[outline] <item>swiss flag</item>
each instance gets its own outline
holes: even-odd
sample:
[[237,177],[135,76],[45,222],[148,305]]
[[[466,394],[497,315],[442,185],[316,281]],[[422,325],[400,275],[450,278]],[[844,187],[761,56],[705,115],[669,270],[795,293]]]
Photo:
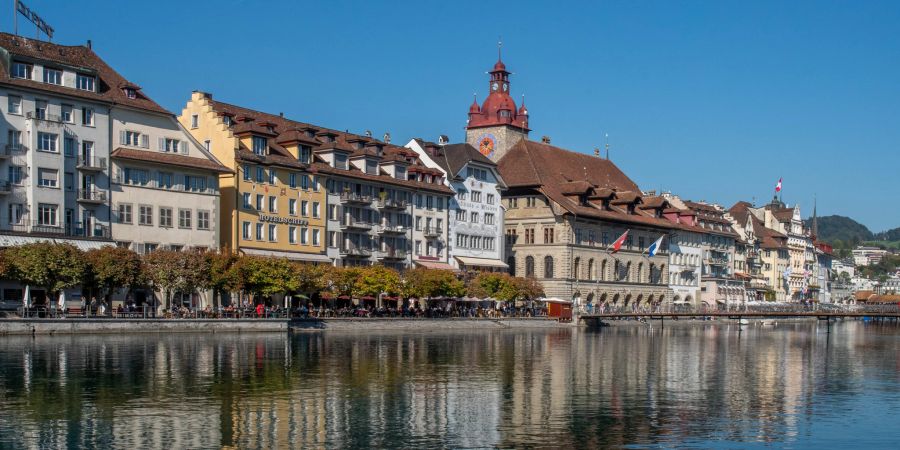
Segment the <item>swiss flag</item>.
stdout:
[[779,178],[778,182],[775,188],[776,193],[777,192],[780,192],[782,189],[782,178]]
[[613,254],[619,251],[621,247],[627,238],[627,236],[630,230],[626,230],[612,245],[613,250],[612,252]]

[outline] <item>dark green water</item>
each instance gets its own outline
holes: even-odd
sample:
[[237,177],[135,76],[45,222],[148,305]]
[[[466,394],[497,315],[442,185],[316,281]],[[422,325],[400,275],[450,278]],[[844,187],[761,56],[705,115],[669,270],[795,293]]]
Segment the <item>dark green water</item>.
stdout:
[[596,332],[569,329],[410,333],[375,332],[361,333],[162,335],[50,337],[0,337],[0,448],[336,448],[359,447],[452,448],[533,446],[591,448],[631,445],[638,447],[899,447],[900,437],[895,420],[900,412],[900,326],[845,322],[827,333],[824,325],[810,323],[747,327],[740,335],[734,326],[619,327]]

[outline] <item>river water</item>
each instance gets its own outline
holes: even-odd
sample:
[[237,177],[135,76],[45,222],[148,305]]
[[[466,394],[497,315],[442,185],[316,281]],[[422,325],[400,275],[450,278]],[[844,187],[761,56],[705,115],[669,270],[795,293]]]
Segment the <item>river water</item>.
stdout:
[[612,327],[594,331],[579,329],[405,332],[314,332],[298,334],[185,334],[114,336],[0,337],[0,448],[295,448],[402,447],[406,448],[553,447],[593,448],[615,446],[652,447],[900,447],[895,419],[900,413],[900,326],[850,321],[833,325],[830,334],[825,325],[811,322],[748,326],[691,324]]

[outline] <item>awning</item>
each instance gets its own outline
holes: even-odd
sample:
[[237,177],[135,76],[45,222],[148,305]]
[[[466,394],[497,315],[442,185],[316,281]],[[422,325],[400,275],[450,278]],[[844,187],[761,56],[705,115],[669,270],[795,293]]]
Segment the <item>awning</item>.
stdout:
[[467,266],[493,267],[500,268],[508,268],[509,266],[505,263],[499,260],[487,258],[466,257],[460,256],[456,256],[457,261]]
[[425,268],[434,269],[455,271],[456,269],[451,266],[450,264],[442,262],[434,261],[429,261],[415,260],[415,264],[419,265]]
[[282,257],[292,260],[310,262],[326,262],[330,264],[331,260],[327,255],[321,254],[311,254],[305,253],[270,250],[247,248],[241,248],[241,251],[248,255],[277,257]]
[[101,240],[79,239],[72,239],[32,236],[8,235],[0,235],[0,247],[11,247],[42,242],[46,242],[62,244],[70,244],[84,251],[101,248],[114,245],[113,241]]

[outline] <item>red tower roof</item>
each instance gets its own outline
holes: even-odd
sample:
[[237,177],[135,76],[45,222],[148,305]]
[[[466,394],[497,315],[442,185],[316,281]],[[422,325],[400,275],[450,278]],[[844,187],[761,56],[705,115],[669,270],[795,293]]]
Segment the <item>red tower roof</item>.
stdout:
[[508,125],[528,131],[528,116],[524,108],[517,109],[515,102],[510,95],[509,73],[502,60],[498,59],[490,73],[489,88],[489,94],[482,105],[478,107],[477,101],[470,106],[468,115],[469,119],[467,129],[502,125]]

